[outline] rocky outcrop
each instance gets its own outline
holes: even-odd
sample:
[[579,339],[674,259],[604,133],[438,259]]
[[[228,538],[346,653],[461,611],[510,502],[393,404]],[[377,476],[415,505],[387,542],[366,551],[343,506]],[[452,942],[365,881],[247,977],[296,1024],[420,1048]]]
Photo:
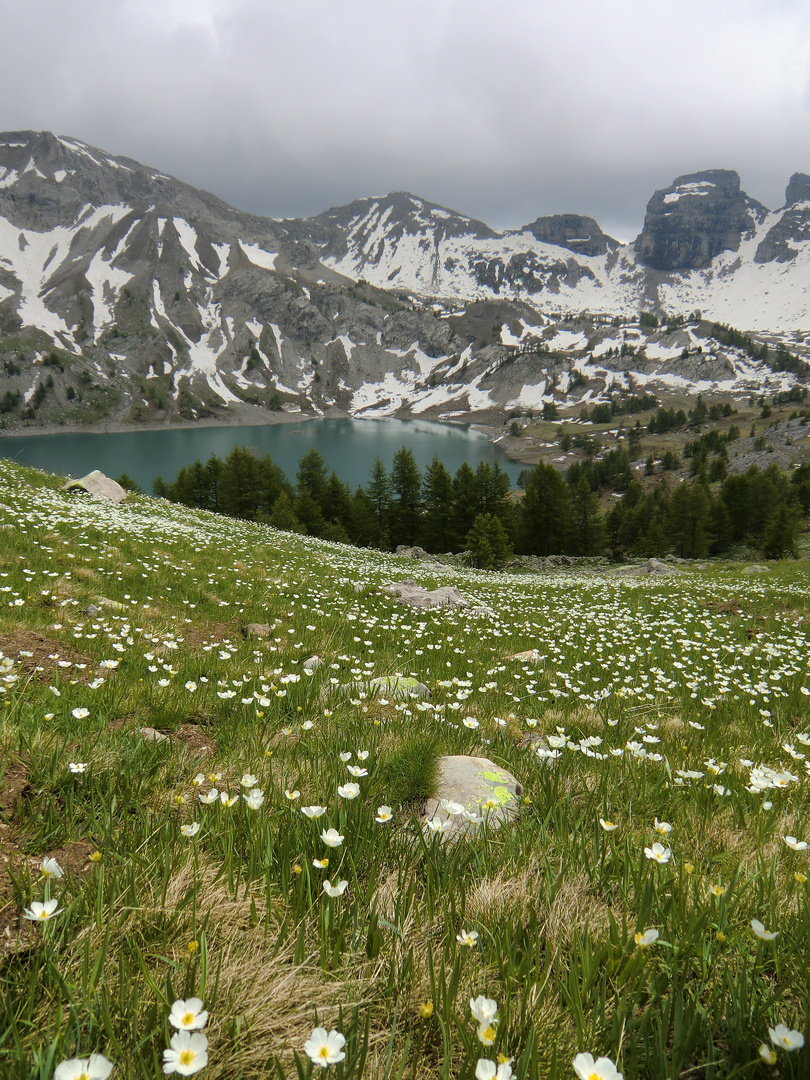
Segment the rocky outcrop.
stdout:
[[553,244],[589,256],[603,255],[619,246],[618,242],[605,234],[593,218],[574,214],[559,214],[539,218],[524,227],[523,231],[531,233],[536,239],[544,243]]
[[755,262],[764,263],[773,261],[784,262],[792,261],[798,253],[796,244],[810,240],[810,176],[796,172],[790,179],[786,191],[785,206],[778,220],[769,230],[757,247]]
[[786,188],[785,205],[788,207],[800,202],[810,202],[810,176],[802,173],[794,173],[791,177]]
[[738,173],[728,170],[711,170],[678,177],[670,187],[656,192],[648,203],[643,229],[635,243],[638,262],[650,268],[665,272],[694,270],[708,267],[714,257],[724,251],[738,251],[742,238],[753,235],[757,221],[768,212],[765,208],[742,192]]
[[412,580],[404,581],[381,586],[381,592],[396,597],[398,602],[418,610],[429,610],[437,608],[458,608],[466,610],[473,614],[493,615],[493,611],[484,605],[476,605],[462,595],[456,586],[444,586],[429,591]]

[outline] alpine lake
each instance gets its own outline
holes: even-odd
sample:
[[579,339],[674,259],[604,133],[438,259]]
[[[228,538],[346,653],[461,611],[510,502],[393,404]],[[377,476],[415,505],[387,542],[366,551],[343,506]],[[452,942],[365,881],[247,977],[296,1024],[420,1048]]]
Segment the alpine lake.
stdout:
[[247,446],[260,457],[268,453],[294,483],[300,457],[314,448],[322,454],[329,472],[333,471],[352,488],[367,484],[375,458],[379,455],[389,472],[396,452],[403,446],[410,448],[422,472],[436,455],[453,475],[465,461],[474,469],[482,461],[499,464],[514,485],[523,465],[512,460],[482,434],[465,425],[447,424],[416,420],[327,419],[258,426],[216,426],[118,432],[87,432],[16,436],[0,436],[0,456],[54,474],[78,478],[97,468],[113,479],[125,473],[149,493],[156,475],[171,482],[181,468],[199,459],[204,462],[213,454],[223,460],[235,446]]

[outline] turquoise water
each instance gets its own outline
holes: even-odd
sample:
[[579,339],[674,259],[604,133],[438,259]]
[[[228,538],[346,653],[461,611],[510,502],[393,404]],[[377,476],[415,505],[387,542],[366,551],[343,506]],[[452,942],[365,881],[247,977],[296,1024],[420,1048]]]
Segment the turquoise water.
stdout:
[[0,455],[52,473],[79,477],[96,468],[114,478],[125,472],[149,492],[155,476],[162,475],[165,480],[173,480],[180,468],[198,459],[205,461],[212,453],[223,459],[235,445],[253,446],[260,455],[269,453],[293,482],[300,458],[314,446],[324,457],[327,468],[353,487],[367,483],[374,458],[379,455],[390,470],[394,454],[404,445],[410,448],[423,471],[436,454],[452,474],[465,460],[474,468],[479,461],[498,462],[514,483],[523,466],[510,460],[481,434],[464,426],[413,420],[364,420],[338,419],[263,426],[213,427],[115,433],[81,433],[0,437]]

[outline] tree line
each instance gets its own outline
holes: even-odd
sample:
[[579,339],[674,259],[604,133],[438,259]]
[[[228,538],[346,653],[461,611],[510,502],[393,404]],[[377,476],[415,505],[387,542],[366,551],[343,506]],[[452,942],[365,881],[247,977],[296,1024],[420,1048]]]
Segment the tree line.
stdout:
[[746,474],[711,481],[702,459],[693,480],[669,481],[665,475],[645,483],[634,477],[626,449],[613,450],[601,459],[575,463],[565,475],[544,462],[522,471],[517,492],[498,463],[462,464],[453,476],[436,455],[423,473],[407,446],[396,452],[390,473],[379,456],[372,465],[368,482],[353,489],[327,470],[323,456],[313,448],[300,459],[294,484],[268,454],[260,457],[245,447],[235,447],[223,461],[215,455],[182,468],[171,483],[156,477],[153,493],[179,503],[330,540],[386,550],[418,545],[430,553],[467,552],[472,563],[488,569],[504,565],[514,553],[544,556],[559,554],[612,557],[674,555],[690,559],[728,552],[736,543],[748,543],[770,559],[795,554],[799,526],[810,509],[810,463],[786,474],[773,465],[763,471],[753,465]]

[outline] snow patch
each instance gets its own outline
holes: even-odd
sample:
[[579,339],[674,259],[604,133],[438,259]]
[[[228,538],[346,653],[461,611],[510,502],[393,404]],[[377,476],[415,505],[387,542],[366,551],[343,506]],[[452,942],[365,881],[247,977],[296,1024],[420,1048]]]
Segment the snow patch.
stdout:
[[203,270],[202,269],[196,247],[197,241],[197,236],[196,232],[192,226],[182,218],[178,217],[173,217],[173,223],[177,232],[181,245],[186,252],[194,267],[199,270]]
[[503,323],[501,329],[501,336],[500,334],[501,343],[505,346],[519,346],[521,342],[520,338],[515,336],[511,331],[507,323]]
[[282,336],[279,328],[276,324],[270,323],[269,326],[272,331],[274,336],[280,361],[282,358]]
[[520,393],[514,406],[509,402],[509,407],[535,408],[540,407],[544,404],[547,383],[545,380],[536,384],[525,384],[521,389]]
[[239,243],[242,250],[251,263],[262,269],[271,270],[275,270],[275,262],[278,257],[278,253],[270,253],[261,248],[258,244],[247,244],[241,241]]
[[675,191],[664,194],[663,201],[666,204],[671,204],[679,201],[681,197],[689,195],[694,196],[707,196],[716,185],[714,182],[706,181],[701,181],[682,184]]
[[230,253],[231,249],[229,244],[218,244],[214,243],[213,246],[219,259],[219,267],[217,275],[220,279],[226,275],[230,268]]

